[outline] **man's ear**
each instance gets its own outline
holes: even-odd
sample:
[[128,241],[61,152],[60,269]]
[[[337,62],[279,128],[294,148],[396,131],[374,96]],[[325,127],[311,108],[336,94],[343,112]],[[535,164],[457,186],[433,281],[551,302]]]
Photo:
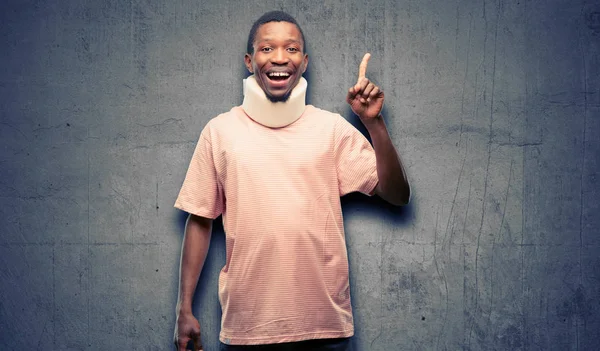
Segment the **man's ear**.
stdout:
[[245,64],[248,70],[251,74],[253,74],[252,63],[251,55],[247,53],[246,53],[244,57]]
[[308,58],[308,54],[305,54],[303,59],[304,61],[304,68],[302,73],[305,73],[306,70],[308,65],[309,60]]

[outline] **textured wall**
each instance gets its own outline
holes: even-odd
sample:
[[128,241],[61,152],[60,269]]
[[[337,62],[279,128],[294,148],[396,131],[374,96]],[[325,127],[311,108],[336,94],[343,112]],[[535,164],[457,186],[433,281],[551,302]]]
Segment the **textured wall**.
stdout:
[[[185,216],[172,207],[200,131],[209,119],[241,102],[245,39],[252,22],[266,10],[285,9],[303,25],[309,47],[309,103],[340,113],[359,124],[344,103],[345,91],[355,80],[358,64],[366,50],[372,53],[368,76],[386,91],[385,114],[392,138],[405,162],[415,192],[411,205],[400,210],[361,195],[350,195],[343,201],[349,252],[357,350],[600,350],[600,211],[599,207],[600,103],[600,4],[590,0],[468,0],[334,1],[261,1],[259,6],[242,1],[74,0],[4,0],[0,6],[0,343],[3,350],[34,348],[48,350],[166,350],[171,347],[180,249]],[[221,226],[216,231],[195,304],[208,350],[216,350],[220,313],[216,292],[217,273],[224,262],[224,241]]]

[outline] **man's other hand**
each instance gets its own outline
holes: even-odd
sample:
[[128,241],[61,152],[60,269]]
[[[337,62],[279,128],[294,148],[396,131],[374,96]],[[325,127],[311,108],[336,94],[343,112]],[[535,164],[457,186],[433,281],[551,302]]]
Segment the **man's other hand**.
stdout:
[[193,315],[192,313],[182,313],[177,318],[174,336],[174,342],[175,346],[178,351],[188,351],[187,345],[191,340],[193,343],[193,351],[202,351],[204,350],[201,342],[200,325],[197,319]]

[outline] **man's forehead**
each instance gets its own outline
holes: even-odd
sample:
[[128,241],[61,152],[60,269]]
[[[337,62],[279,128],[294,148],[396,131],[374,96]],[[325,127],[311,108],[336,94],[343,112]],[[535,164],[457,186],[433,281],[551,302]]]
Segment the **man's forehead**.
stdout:
[[266,41],[278,39],[281,39],[289,41],[301,41],[301,34],[297,26],[291,23],[281,21],[283,22],[269,22],[261,25],[258,29],[256,39],[258,39]]

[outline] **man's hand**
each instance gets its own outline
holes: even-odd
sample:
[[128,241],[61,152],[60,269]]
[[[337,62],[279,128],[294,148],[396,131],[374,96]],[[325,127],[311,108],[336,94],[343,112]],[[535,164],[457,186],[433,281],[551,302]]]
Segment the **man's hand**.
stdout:
[[352,110],[361,120],[364,124],[368,124],[374,120],[379,116],[383,106],[384,98],[384,94],[382,90],[367,79],[366,74],[368,61],[370,57],[370,53],[366,53],[360,63],[357,83],[349,89],[346,100],[350,105]]
[[184,351],[188,350],[186,347],[190,340],[192,340],[194,345],[193,351],[203,351],[203,347],[201,342],[200,327],[198,320],[194,317],[192,313],[181,313],[177,318],[175,331],[174,334],[174,343],[178,351]]

